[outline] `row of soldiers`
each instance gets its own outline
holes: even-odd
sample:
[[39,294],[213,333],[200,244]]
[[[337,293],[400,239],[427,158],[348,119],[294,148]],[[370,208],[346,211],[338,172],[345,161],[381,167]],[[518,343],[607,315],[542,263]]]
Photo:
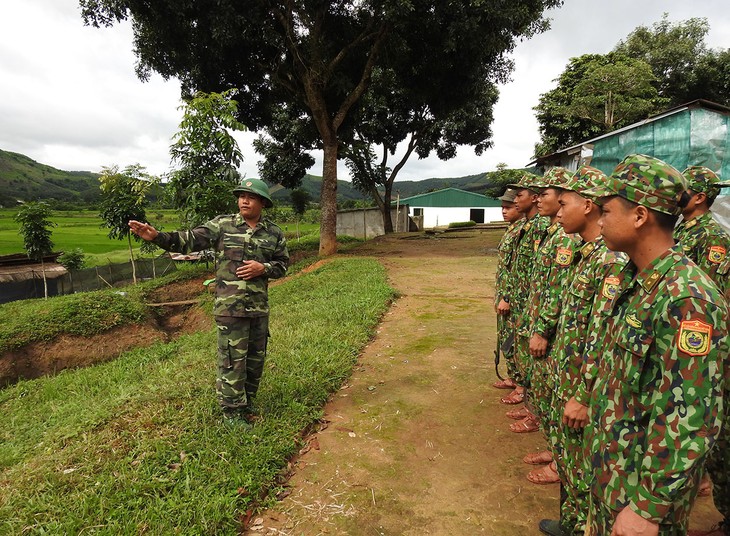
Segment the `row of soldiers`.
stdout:
[[547,465],[527,475],[534,483],[561,482],[560,520],[541,520],[539,530],[550,535],[687,534],[689,515],[705,472],[712,478],[714,503],[724,518],[717,533],[730,535],[730,339],[728,332],[730,237],[714,222],[710,209],[723,184],[711,169],[695,166],[681,172],[657,158],[630,154],[609,176],[587,165],[573,173],[556,166],[540,177],[527,173],[502,196],[504,218],[511,223],[500,244],[495,303],[499,321],[499,346],[507,362],[508,377],[494,386],[514,389],[501,402],[521,405],[509,412],[513,432],[543,431],[549,450],[525,457],[527,463]]

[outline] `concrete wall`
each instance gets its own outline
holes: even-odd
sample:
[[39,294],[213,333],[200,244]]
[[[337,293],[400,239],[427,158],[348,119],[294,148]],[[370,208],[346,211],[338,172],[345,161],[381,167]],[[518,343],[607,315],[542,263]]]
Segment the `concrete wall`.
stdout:
[[[409,214],[413,217],[415,208],[420,208],[423,218],[423,228],[431,228],[441,226],[447,226],[451,223],[456,222],[465,222],[470,220],[471,207],[415,207],[411,206]],[[503,220],[501,212],[501,207],[472,207],[479,210],[484,210],[484,223]]]
[[[368,208],[364,209],[357,209],[338,211],[337,216],[336,234],[353,236],[357,238],[363,238],[368,239],[385,234],[382,215],[378,208]],[[408,207],[401,205],[399,212],[395,207],[391,209],[391,215],[394,231],[401,232],[407,232],[409,229]]]

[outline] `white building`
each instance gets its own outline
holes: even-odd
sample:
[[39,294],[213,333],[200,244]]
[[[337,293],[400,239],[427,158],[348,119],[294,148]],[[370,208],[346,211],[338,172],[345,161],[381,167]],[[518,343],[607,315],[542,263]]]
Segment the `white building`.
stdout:
[[400,204],[409,206],[409,214],[419,225],[420,229],[447,226],[451,223],[473,221],[477,223],[502,222],[501,202],[483,195],[454,188],[447,188],[436,191],[401,199]]

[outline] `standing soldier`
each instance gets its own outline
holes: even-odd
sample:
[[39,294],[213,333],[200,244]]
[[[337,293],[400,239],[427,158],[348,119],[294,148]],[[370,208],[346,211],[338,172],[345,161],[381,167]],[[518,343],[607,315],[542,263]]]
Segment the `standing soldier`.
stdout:
[[254,419],[255,411],[252,403],[256,394],[263,371],[269,329],[268,280],[281,277],[286,273],[289,259],[285,238],[280,228],[262,217],[262,208],[273,206],[267,184],[258,179],[244,179],[232,192],[237,197],[239,210],[237,214],[219,216],[189,231],[160,232],[148,224],[132,220],[128,224],[134,234],[166,250],[185,253],[213,248],[217,251],[216,297],[214,311],[218,332],[218,375],[215,389],[226,421],[245,424]]
[[[498,245],[498,259],[495,286],[495,309],[498,314],[497,319],[498,325],[497,352],[502,351],[502,344],[507,341],[514,341],[514,322],[513,317],[510,313],[509,290],[512,286],[510,278],[516,243],[525,220],[515,205],[516,190],[509,188],[500,198],[503,218],[509,225]],[[514,343],[508,345],[504,352],[508,374],[506,379],[497,381],[493,386],[502,389],[515,389],[517,385],[514,380],[516,373],[516,366],[514,360]]]
[[[515,205],[525,219],[517,243],[510,278],[512,286],[507,297],[510,304],[510,311],[515,323],[519,322],[525,308],[530,287],[533,283],[532,274],[537,250],[548,226],[548,220],[539,215],[537,209],[538,188],[542,185],[541,178],[527,172],[518,183],[509,185],[516,190]],[[523,402],[528,360],[527,339],[522,341],[516,336],[515,341],[515,380],[518,385],[509,395],[501,399],[502,403],[509,404],[518,404]],[[527,410],[523,410],[515,414],[511,414],[513,418],[525,419],[529,416]],[[515,330],[519,329],[516,323]]]
[[618,165],[602,191],[591,190],[602,205],[601,231],[608,249],[626,252],[630,260],[626,268],[630,282],[613,300],[595,383],[590,395],[588,425],[584,433],[587,456],[591,465],[591,491],[586,535],[670,535],[685,534],[707,454],[719,435],[723,414],[722,398],[729,343],[727,332],[728,310],[715,284],[674,244],[673,231],[687,184],[682,174],[661,160],[643,155],[629,155]]

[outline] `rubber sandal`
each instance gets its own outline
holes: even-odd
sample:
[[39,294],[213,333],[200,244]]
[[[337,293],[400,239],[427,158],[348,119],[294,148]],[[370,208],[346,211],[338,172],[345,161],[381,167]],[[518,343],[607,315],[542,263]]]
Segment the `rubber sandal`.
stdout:
[[519,433],[527,433],[534,432],[538,431],[539,427],[535,420],[530,416],[523,419],[512,424],[509,427],[512,432]]
[[549,464],[553,459],[552,454],[548,451],[542,451],[540,452],[527,454],[523,459],[524,463],[532,465],[540,465]]
[[556,470],[557,469],[553,469],[553,462],[539,469],[531,471],[527,474],[527,480],[534,484],[543,485],[547,485],[561,482]]
[[509,404],[512,405],[522,403],[524,400],[524,392],[520,393],[514,391],[506,397],[501,398],[500,401],[505,404]]
[[511,419],[517,420],[521,420],[528,416],[529,412],[527,408],[523,406],[518,409],[514,409],[506,412],[506,416]]
[[515,382],[512,379],[508,378],[506,379],[497,381],[492,386],[498,389],[515,389],[517,386]]

